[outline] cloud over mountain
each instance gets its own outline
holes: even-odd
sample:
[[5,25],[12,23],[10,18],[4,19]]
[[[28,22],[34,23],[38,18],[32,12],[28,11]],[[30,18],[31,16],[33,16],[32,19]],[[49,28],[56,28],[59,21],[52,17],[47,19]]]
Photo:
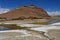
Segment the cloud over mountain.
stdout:
[[56,15],[60,15],[60,11],[56,11],[54,12],[47,12],[48,14],[53,16]]
[[6,8],[0,8],[0,14],[8,12],[10,9]]

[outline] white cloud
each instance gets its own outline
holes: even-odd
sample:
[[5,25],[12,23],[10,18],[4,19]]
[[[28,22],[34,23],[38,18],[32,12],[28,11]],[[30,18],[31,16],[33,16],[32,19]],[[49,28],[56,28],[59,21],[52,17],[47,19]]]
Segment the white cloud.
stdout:
[[10,9],[6,8],[0,8],[0,14],[8,12]]
[[60,11],[57,11],[53,12],[46,12],[50,15],[54,15],[52,16],[56,15],[60,15]]

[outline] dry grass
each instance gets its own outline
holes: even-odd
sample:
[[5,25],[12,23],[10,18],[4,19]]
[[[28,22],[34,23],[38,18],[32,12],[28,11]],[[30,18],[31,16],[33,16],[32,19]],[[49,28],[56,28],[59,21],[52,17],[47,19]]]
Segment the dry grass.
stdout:
[[13,30],[18,29],[26,29],[26,27],[17,26],[16,24],[1,24],[0,26],[1,26],[11,29],[15,29]]
[[36,22],[31,24],[38,24],[47,25],[49,23],[47,22]]

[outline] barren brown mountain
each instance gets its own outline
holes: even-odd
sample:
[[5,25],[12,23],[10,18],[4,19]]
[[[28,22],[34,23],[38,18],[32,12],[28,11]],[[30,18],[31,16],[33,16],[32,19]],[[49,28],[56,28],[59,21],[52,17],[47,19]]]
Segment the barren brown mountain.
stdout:
[[0,17],[9,19],[20,18],[49,18],[50,17],[47,13],[46,11],[41,8],[39,8],[35,6],[23,6],[21,7],[16,9],[8,12],[6,13],[0,14]]

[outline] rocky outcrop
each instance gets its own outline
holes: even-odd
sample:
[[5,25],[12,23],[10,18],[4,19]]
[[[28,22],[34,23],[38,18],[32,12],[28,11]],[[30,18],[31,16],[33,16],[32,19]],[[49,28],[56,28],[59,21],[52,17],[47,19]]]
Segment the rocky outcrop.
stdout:
[[41,8],[39,8],[35,6],[23,6],[19,8],[16,8],[16,9],[3,14],[0,14],[0,18],[1,17],[9,19],[22,18],[50,18],[50,17],[47,13],[46,11]]

